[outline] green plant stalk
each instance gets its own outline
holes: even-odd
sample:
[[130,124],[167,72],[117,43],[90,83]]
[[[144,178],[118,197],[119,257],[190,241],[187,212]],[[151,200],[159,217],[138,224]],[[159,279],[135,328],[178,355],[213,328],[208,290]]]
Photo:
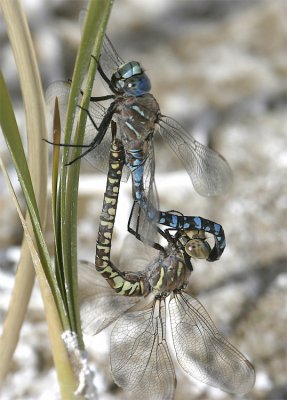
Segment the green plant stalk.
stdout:
[[[70,318],[70,325],[73,331],[80,333],[80,320],[77,293],[77,203],[80,162],[72,164],[68,169],[65,165],[68,161],[69,149],[64,149],[63,154],[63,163],[61,173],[60,195],[61,207],[59,215],[61,220],[61,243],[57,243],[61,246],[61,252],[63,256],[63,264],[69,313]],[[87,109],[96,71],[96,63],[91,59],[91,55],[99,56],[100,51],[108,19],[112,5],[112,1],[90,1],[80,47],[78,53],[72,81],[70,96],[68,107],[67,118],[65,133],[65,143],[70,143],[74,118],[78,97],[85,74],[89,65],[88,75],[82,103],[83,107]],[[80,116],[75,135],[75,143],[82,144],[84,135],[84,130],[87,116],[85,112],[80,112]],[[76,157],[79,153],[79,149],[75,149],[72,153],[72,159]]]
[[[58,217],[58,213],[60,209],[60,198],[58,195],[59,174],[60,154],[60,146],[53,146],[52,171],[52,206],[53,220],[54,236],[55,244],[60,243],[61,239],[61,229],[60,218]],[[54,114],[53,121],[53,143],[57,144],[61,143],[61,125],[59,108],[58,103],[58,97],[55,100]],[[62,248],[55,245],[55,264],[58,268],[55,268],[56,278],[59,285],[59,289],[63,294],[65,291],[65,286],[64,288],[65,280],[63,274],[63,268],[59,268],[60,263],[63,255],[58,253]],[[63,296],[63,301],[65,304],[65,308],[67,309],[66,297]]]

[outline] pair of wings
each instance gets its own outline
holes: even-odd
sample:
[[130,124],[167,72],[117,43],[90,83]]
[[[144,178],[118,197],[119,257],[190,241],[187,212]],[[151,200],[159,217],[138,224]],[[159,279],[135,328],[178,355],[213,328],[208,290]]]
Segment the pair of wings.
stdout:
[[[181,127],[179,123],[169,117],[161,115],[159,119],[157,129],[165,142],[167,142],[172,149],[182,162],[186,170],[190,177],[196,191],[203,196],[214,196],[226,193],[231,186],[232,178],[231,169],[225,160],[219,154],[195,140],[192,136]],[[55,97],[58,97],[61,118],[62,122],[66,120],[67,107],[70,88],[69,83],[58,81],[50,85],[46,92],[46,100],[49,108],[52,112],[54,105]],[[108,158],[111,140],[111,132],[108,130],[101,144],[86,156],[89,162],[101,171],[106,172],[108,168]],[[98,103],[90,103],[89,110],[92,117],[98,126],[106,112],[106,107]],[[85,136],[84,143],[87,145],[91,143],[97,132],[90,119],[88,119],[85,131]],[[146,168],[151,170],[149,179],[152,181],[154,177],[154,159],[153,154],[150,154],[150,166]],[[151,147],[151,152],[153,151],[153,147]],[[150,187],[152,182],[149,182]]]
[[[176,378],[174,368],[166,338],[166,324],[170,326],[175,351],[177,359],[182,368],[191,376],[205,383],[231,393],[242,394],[247,393],[254,385],[255,375],[253,367],[245,357],[218,332],[207,312],[199,301],[183,292],[175,293],[165,299],[153,299],[147,306],[142,298],[130,298],[116,294],[106,283],[96,271],[92,264],[81,264],[79,271],[79,280],[81,311],[84,331],[90,334],[95,334],[110,324],[115,321],[111,336],[111,367],[113,377],[116,383],[124,389],[132,391],[134,397],[150,399],[173,399],[176,385]],[[166,316],[166,310],[168,302],[169,322]]]

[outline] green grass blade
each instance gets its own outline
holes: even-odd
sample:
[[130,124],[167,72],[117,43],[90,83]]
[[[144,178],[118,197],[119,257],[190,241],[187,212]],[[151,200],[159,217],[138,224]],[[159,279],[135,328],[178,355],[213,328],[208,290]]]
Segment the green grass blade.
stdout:
[[[61,202],[61,242],[65,280],[68,306],[71,319],[70,323],[74,331],[80,332],[80,320],[78,307],[77,290],[77,209],[78,184],[80,163],[78,162],[68,167],[62,165],[60,194]],[[96,64],[91,57],[91,54],[98,56],[100,51],[108,19],[113,2],[95,1],[91,1],[89,5],[81,42],[78,53],[72,81],[67,117],[65,135],[65,142],[70,144],[75,111],[81,86],[89,65],[87,83],[84,91],[83,106],[87,108],[96,72]],[[84,131],[87,116],[84,111],[80,116],[75,136],[76,143],[80,145],[83,141]],[[63,149],[63,165],[68,161],[69,149]],[[71,158],[76,157],[80,150],[76,149],[72,152]]]
[[[0,72],[0,87],[1,99],[0,120],[0,124],[18,176],[32,224],[39,253],[46,276],[49,283],[54,294],[58,299],[58,306],[61,306],[61,298],[56,288],[56,282],[45,240],[43,234],[38,209],[30,173],[21,140],[11,102],[1,71]],[[60,312],[64,312],[63,308]]]
[[[58,192],[59,184],[59,179],[60,151],[60,146],[53,146],[52,171],[52,202],[53,224],[54,229],[55,251],[55,263],[56,267],[55,270],[56,276],[58,283],[60,292],[62,293],[63,300],[67,310],[66,296],[63,296],[63,293],[65,293],[65,278],[63,274],[63,270],[61,248],[61,227],[59,214],[60,210],[60,192]],[[55,102],[53,122],[53,143],[57,144],[61,143],[61,125],[59,108],[58,103],[58,98],[55,98]]]

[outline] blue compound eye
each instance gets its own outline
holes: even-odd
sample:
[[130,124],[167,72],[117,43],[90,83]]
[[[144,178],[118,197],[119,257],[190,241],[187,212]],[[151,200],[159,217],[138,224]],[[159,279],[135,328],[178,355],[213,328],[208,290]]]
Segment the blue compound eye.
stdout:
[[123,91],[127,94],[137,96],[139,96],[146,93],[150,91],[151,87],[150,81],[148,77],[144,74],[140,74],[142,75],[133,76],[132,78],[126,80],[124,83]]
[[118,68],[118,70],[112,75],[111,80],[112,85],[120,92],[123,92],[127,94],[137,96],[141,95],[150,91],[151,87],[149,79],[145,74],[140,64],[135,61],[131,61],[131,62],[124,64]]

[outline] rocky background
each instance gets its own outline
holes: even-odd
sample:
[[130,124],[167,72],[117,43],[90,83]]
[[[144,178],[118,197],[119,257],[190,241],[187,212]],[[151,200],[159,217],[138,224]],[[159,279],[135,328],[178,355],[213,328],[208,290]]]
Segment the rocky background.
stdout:
[[[199,140],[220,152],[228,161],[234,173],[234,184],[231,192],[223,197],[205,199],[196,194],[180,163],[158,138],[156,142],[156,176],[162,209],[177,209],[188,215],[200,215],[219,222],[224,226],[228,244],[221,260],[213,264],[202,261],[195,262],[190,290],[206,307],[217,326],[241,352],[251,360],[256,368],[257,380],[254,389],[243,398],[247,400],[282,400],[287,398],[287,348],[286,344],[287,304],[286,290],[287,286],[287,191],[286,187],[287,149],[287,24],[287,0],[210,0],[150,1],[122,0],[115,2],[108,28],[109,35],[122,58],[141,61],[152,81],[153,93],[159,102],[162,112],[175,118]],[[84,1],[26,1],[24,3],[32,32],[45,89],[52,81],[71,77],[80,34],[78,23],[78,12],[86,6]],[[59,399],[40,295],[36,287],[10,373],[0,393],[0,399]],[[0,323],[4,318],[13,281],[13,274],[19,253],[22,231],[2,176],[0,176]],[[93,261],[98,220],[105,178],[83,161],[80,183],[79,253],[81,257]],[[100,400],[123,399],[128,398],[113,382],[109,372],[109,354],[108,333],[102,333],[95,338],[86,338],[92,362],[96,365]],[[24,130],[25,124],[15,66],[3,23],[0,18],[1,51],[0,56],[1,68],[14,98],[19,126]],[[178,382],[176,400],[234,399],[234,397],[195,381],[176,367]],[[130,186],[123,184],[115,234],[113,257],[116,261],[125,250],[123,240],[129,210]],[[1,157],[9,158],[1,135]],[[52,241],[52,231],[47,231],[47,238]]]

